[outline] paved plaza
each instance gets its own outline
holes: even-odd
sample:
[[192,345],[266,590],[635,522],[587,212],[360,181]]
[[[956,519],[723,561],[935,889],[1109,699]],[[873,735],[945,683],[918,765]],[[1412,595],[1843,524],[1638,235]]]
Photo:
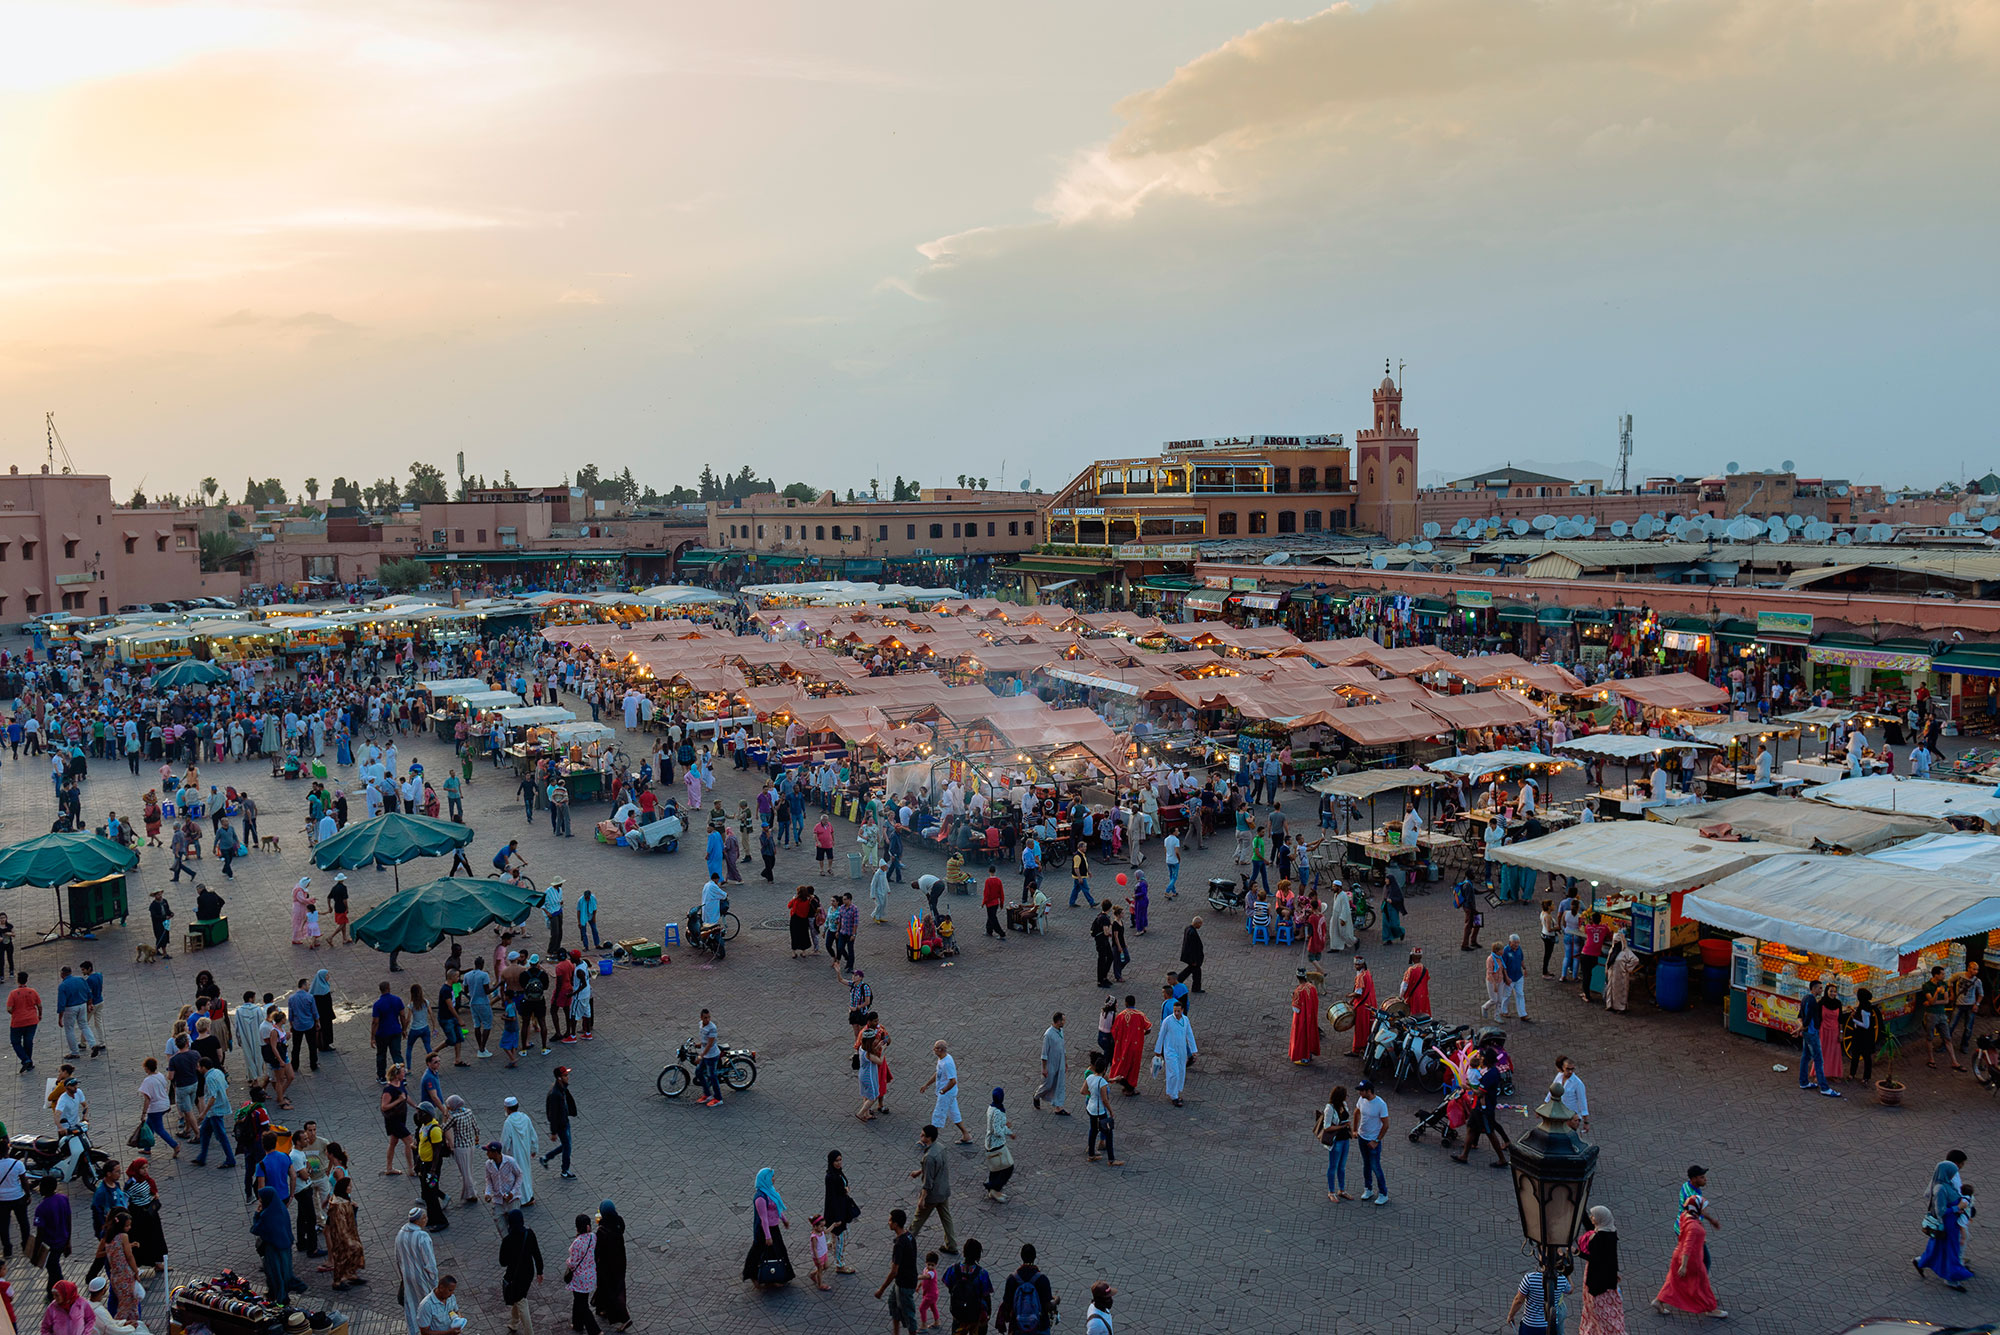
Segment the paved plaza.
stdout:
[[[1047,937],[983,940],[977,900],[955,900],[962,953],[950,967],[905,960],[902,925],[921,897],[898,885],[882,927],[863,921],[858,951],[893,1039],[890,1117],[859,1123],[844,990],[823,959],[791,960],[782,920],[789,889],[812,872],[810,854],[783,850],[774,887],[754,878],[731,895],[745,929],[719,967],[675,949],[667,967],[620,970],[597,984],[596,1041],[444,1072],[445,1091],[465,1096],[494,1136],[510,1093],[537,1117],[556,1063],[575,1067],[577,1181],[538,1171],[534,1226],[551,1269],[533,1304],[538,1331],[563,1328],[569,1307],[559,1279],[573,1216],[611,1197],[629,1221],[634,1328],[718,1332],[886,1330],[886,1311],[869,1297],[888,1265],[887,1211],[911,1206],[933,1037],[952,1043],[969,1118],[980,1118],[990,1088],[1005,1086],[1019,1164],[1004,1205],[986,1201],[978,1147],[951,1148],[956,1224],[1002,1277],[1032,1241],[1077,1332],[1094,1279],[1116,1283],[1118,1332],[1496,1332],[1526,1257],[1508,1174],[1404,1138],[1425,1096],[1391,1096],[1387,1208],[1328,1202],[1312,1120],[1330,1085],[1356,1081],[1341,1035],[1311,1069],[1284,1059],[1296,948],[1249,945],[1240,923],[1210,912],[1198,887],[1230,869],[1227,839],[1187,858],[1178,901],[1166,901],[1154,846],[1151,931],[1133,938],[1125,986],[1151,1014],[1189,916],[1206,915],[1206,989],[1191,1014],[1201,1052],[1178,1110],[1151,1077],[1116,1107],[1121,1169],[1085,1162],[1081,1081],[1100,1003],[1084,909],[1065,909],[1067,878],[1049,877],[1054,926]],[[1580,1065],[1602,1154],[1594,1198],[1617,1212],[1632,1330],[1693,1328],[1696,1317],[1657,1318],[1648,1306],[1671,1252],[1676,1185],[1691,1161],[1711,1169],[1715,1287],[1735,1329],[1779,1335],[1835,1330],[1866,1313],[1972,1322],[2000,1312],[1991,1278],[1961,1296],[1913,1274],[1924,1183],[1945,1149],[1967,1148],[1969,1183],[1989,1178],[1996,1107],[1968,1078],[1903,1062],[1907,1106],[1886,1110],[1855,1086],[1841,1102],[1798,1092],[1794,1052],[1726,1036],[1714,1008],[1614,1016],[1530,972],[1531,1027],[1511,1026],[1509,1046],[1527,1103],[1560,1051]],[[0,1082],[7,1126],[16,1133],[50,1129],[39,1096],[62,1056],[52,1001],[58,966],[92,957],[106,974],[110,1052],[83,1065],[98,1144],[117,1153],[138,1117],[141,1058],[159,1052],[200,968],[214,969],[227,998],[251,987],[283,993],[318,967],[330,967],[341,1003],[335,1053],[293,1087],[289,1125],[310,1117],[352,1154],[370,1285],[339,1295],[303,1261],[313,1304],[345,1307],[369,1333],[400,1328],[392,1238],[417,1196],[412,1178],[379,1176],[384,1146],[365,1011],[388,960],[361,946],[312,952],[289,946],[288,889],[309,864],[302,816],[307,784],[269,779],[266,765],[219,766],[204,777],[253,790],[284,853],[245,857],[228,883],[211,856],[202,876],[228,898],[233,939],[213,951],[136,966],[147,891],[168,883],[169,855],[149,849],[133,879],[135,920],[96,939],[22,949],[18,962],[46,998],[36,1073]],[[574,839],[524,821],[511,773],[481,766],[466,799],[476,867],[517,836],[538,884],[557,874],[598,894],[605,937],[658,936],[699,899],[701,853],[636,856],[588,837],[599,808],[579,808]],[[226,1267],[258,1273],[238,1174],[171,1163],[155,1151],[177,1281]],[[758,1051],[757,1085],[714,1109],[658,1096],[653,1081],[704,1005],[714,1010],[724,1042]],[[1474,1021],[1483,995],[1477,957],[1458,952],[1459,921],[1441,887],[1411,902],[1407,944],[1426,947],[1439,1016]],[[493,1224],[478,1207],[457,1212],[436,1247],[477,1333],[504,1330]],[[841,1150],[863,1214],[835,1293],[815,1293],[806,1277],[807,1235],[829,1149]],[[754,1173],[767,1165],[789,1205],[797,1283],[770,1294],[741,1283]],[[5,839],[47,831],[55,803],[41,763],[8,757],[0,782]],[[1069,1013],[1070,1118],[1032,1110],[1042,1031],[1056,1008]],[[89,822],[131,812],[157,776],[98,761],[83,792]],[[53,919],[49,892],[17,889],[3,900],[25,945]],[[36,1325],[42,1284],[19,1255],[8,1265],[24,1326]],[[1519,930],[1537,961],[1531,909],[1491,910],[1484,939]],[[1384,948],[1367,942],[1380,991],[1392,996],[1407,947]],[[389,890],[392,873],[352,872],[357,914]],[[442,954],[406,959],[398,984],[441,982]],[[756,785],[723,761],[718,794],[732,810]],[[446,765],[448,744],[404,741],[403,754]],[[1327,957],[1330,1001],[1352,975],[1346,957]],[[192,918],[193,890],[169,886],[182,923]],[[445,871],[437,861],[403,867],[404,883]],[[942,871],[935,854],[916,852],[907,874]],[[1286,807],[1309,823],[1314,797],[1301,792]],[[149,1324],[164,1330],[165,1303],[148,1301]],[[78,1197],[79,1248],[87,1236],[87,1199]],[[932,1221],[919,1252],[944,1240]],[[1986,1260],[1975,1228],[1967,1260]]]

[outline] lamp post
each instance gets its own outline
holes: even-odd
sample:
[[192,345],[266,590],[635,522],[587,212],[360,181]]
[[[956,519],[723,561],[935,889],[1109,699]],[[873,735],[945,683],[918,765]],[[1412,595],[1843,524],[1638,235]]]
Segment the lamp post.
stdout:
[[1570,1267],[1569,1253],[1584,1221],[1599,1154],[1599,1147],[1585,1143],[1574,1127],[1576,1114],[1563,1103],[1559,1082],[1549,1088],[1546,1102],[1536,1109],[1538,1127],[1511,1143],[1510,1159],[1522,1229],[1527,1242],[1538,1250],[1542,1271],[1542,1294],[1550,1335],[1562,1335],[1556,1314],[1556,1278],[1558,1269]]

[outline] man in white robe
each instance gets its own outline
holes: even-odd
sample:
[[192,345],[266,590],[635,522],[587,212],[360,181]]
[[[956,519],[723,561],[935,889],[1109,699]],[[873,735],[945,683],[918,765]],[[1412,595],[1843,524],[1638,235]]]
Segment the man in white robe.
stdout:
[[1189,1058],[1199,1052],[1186,1012],[1184,1002],[1178,998],[1173,1001],[1173,1013],[1162,1021],[1156,1037],[1155,1053],[1163,1059],[1165,1091],[1176,1106],[1180,1106],[1186,1079]]
[[510,1095],[505,1101],[507,1112],[500,1137],[504,1156],[513,1158],[519,1166],[522,1178],[521,1191],[521,1203],[528,1206],[534,1202],[533,1167],[538,1161],[539,1139],[534,1123],[520,1108],[518,1100]]
[[261,1082],[266,1074],[262,1045],[265,1017],[264,1008],[251,993],[250,998],[236,1008],[233,1019],[234,1044],[242,1055],[246,1079],[253,1084]]
[[1352,898],[1342,882],[1335,881],[1333,894],[1328,907],[1329,946],[1332,951],[1344,951],[1353,947],[1357,939],[1353,924]]
[[436,1286],[439,1274],[432,1238],[421,1222],[425,1215],[424,1207],[418,1206],[410,1209],[408,1222],[400,1229],[396,1237],[397,1266],[401,1282],[402,1299],[409,1335],[421,1335],[418,1317],[420,1307]]

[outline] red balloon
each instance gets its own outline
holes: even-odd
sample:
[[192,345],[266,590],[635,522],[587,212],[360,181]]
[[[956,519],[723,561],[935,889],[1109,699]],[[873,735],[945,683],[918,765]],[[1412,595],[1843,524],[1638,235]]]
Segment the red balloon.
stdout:
[[1123,873],[1118,873],[1115,878],[1115,883],[1121,887],[1127,885],[1127,876]]

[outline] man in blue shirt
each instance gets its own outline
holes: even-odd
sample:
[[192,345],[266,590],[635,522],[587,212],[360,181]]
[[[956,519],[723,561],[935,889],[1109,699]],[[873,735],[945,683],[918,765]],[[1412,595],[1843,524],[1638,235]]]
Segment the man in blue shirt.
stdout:
[[489,991],[492,981],[484,966],[484,959],[475,958],[475,967],[462,976],[467,1004],[470,1011],[477,1052],[481,1058],[490,1058],[492,1054],[487,1045],[493,1026],[493,1013]]
[[79,1057],[79,1049],[87,1048],[93,1057],[104,1051],[89,1024],[90,985],[85,978],[74,975],[68,966],[62,966],[56,997],[59,1023],[65,1038],[66,1056],[73,1059]]
[[[88,1019],[94,1033],[100,1037],[106,1033],[102,1015],[105,982],[103,974],[95,968],[92,962],[86,960],[81,963],[80,969],[89,989]],[[105,1045],[100,1042],[93,1049],[92,1056],[98,1055],[105,1050]]]
[[288,1202],[292,1197],[294,1165],[290,1154],[277,1149],[278,1139],[276,1133],[267,1131],[263,1138],[263,1156],[256,1171],[257,1185],[270,1187],[276,1194],[280,1204]]
[[1524,953],[1518,934],[1510,934],[1507,945],[1501,954],[1505,985],[1498,1008],[1498,1018],[1504,1019],[1506,1006],[1511,998],[1515,1006],[1520,1020],[1524,1023],[1532,1023],[1525,1011],[1525,974]]
[[719,961],[723,954],[721,915],[724,895],[716,876],[712,875],[703,886],[701,908],[701,927],[704,935],[713,935],[714,947]]
[[404,1002],[394,994],[388,981],[384,979],[379,985],[379,994],[371,1006],[371,1035],[376,1051],[377,1079],[385,1081],[387,1066],[400,1063],[402,1059],[401,1042],[403,1027]]

